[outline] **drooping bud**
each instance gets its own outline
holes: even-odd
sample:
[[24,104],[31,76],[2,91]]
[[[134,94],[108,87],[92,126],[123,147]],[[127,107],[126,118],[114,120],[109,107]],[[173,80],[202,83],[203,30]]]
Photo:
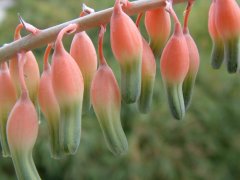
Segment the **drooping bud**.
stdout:
[[211,65],[213,69],[219,69],[221,66],[224,59],[224,43],[216,27],[215,18],[215,1],[212,1],[209,11],[208,22],[208,30],[212,40],[213,45],[212,49],[211,60]]
[[50,64],[48,62],[48,57],[51,50],[52,46],[53,45],[49,44],[45,51],[44,60],[43,72],[40,80],[39,89],[38,99],[41,110],[47,121],[49,132],[50,142],[51,152],[51,156],[56,159],[61,158],[62,154],[61,152],[62,150],[60,144],[60,134],[59,129],[60,131],[60,124],[59,126],[60,120],[60,109],[52,87],[52,72]]
[[142,66],[142,71],[141,88],[141,92],[140,96],[138,100],[138,107],[140,111],[140,112],[145,113],[149,112],[151,106],[153,93],[155,79],[156,71],[156,64],[155,60],[154,55],[150,47],[144,38],[143,39],[143,47]]
[[[143,50],[142,59],[141,84],[141,92],[140,96],[138,100],[138,108],[140,112],[145,113],[149,112],[151,106],[153,93],[155,79],[156,71],[156,64],[155,60],[154,55],[150,47],[144,38],[142,36]],[[136,26],[139,27],[139,25],[141,18],[143,14],[141,14],[143,13],[139,14],[137,19],[136,22]]]
[[121,125],[120,115],[121,107],[121,99],[120,90],[116,80],[114,74],[109,66],[108,66],[103,54],[102,48],[103,38],[105,30],[105,27],[101,26],[101,29],[99,35],[99,48],[100,64],[98,69],[93,79],[91,87],[91,101],[98,120],[108,147],[111,152],[115,155],[125,154],[128,149],[128,143],[125,135]]
[[9,116],[7,124],[7,137],[10,150],[14,166],[18,179],[36,179],[36,180],[40,179],[36,168],[32,158],[32,154],[33,148],[37,138],[38,132],[38,122],[37,113],[35,109],[34,105],[30,100],[26,84],[25,84],[23,67],[25,62],[25,53],[21,53],[19,60],[19,76],[21,88],[21,94],[18,100],[14,106]]
[[7,63],[5,62],[3,62],[0,66],[0,85],[1,83],[0,90],[0,128],[1,134],[0,132],[2,152],[3,157],[6,157],[11,156],[8,144],[6,130],[8,116],[15,103],[17,99],[17,96],[15,88],[11,79]]
[[62,40],[63,35],[69,31],[74,32],[78,26],[75,24],[70,24],[70,25],[61,30],[59,34],[55,43],[55,47],[52,59],[52,81],[53,89],[60,107],[60,138],[63,149],[66,154],[74,154],[77,150],[80,142],[81,128],[81,119],[82,105],[84,86],[83,78],[80,70],[76,62],[69,53],[65,50],[63,45]]
[[[40,74],[38,64],[34,55],[32,51],[28,51],[25,56],[26,58],[24,66],[24,74],[27,87],[29,91],[29,95],[31,100],[37,109],[38,109],[38,101],[37,103],[39,85],[40,79]],[[16,56],[12,58],[9,63],[9,66],[11,77],[14,83],[15,87],[17,91],[18,96],[19,96],[21,91],[20,88],[18,68],[18,63],[17,56]],[[15,38],[13,39],[17,40],[21,38],[20,32],[24,26],[23,24],[19,24],[16,29],[15,32]],[[35,29],[30,25],[26,23],[25,26],[28,31],[34,34],[37,30],[35,27]]]
[[167,43],[163,51],[160,62],[162,78],[165,86],[168,98],[169,106],[173,116],[179,120],[184,118],[185,112],[185,108],[182,89],[182,85],[185,78],[187,74],[189,66],[189,56],[187,44],[184,36],[182,30],[181,25],[171,5],[168,5],[168,10],[173,17],[175,22],[175,28],[173,34]]
[[92,80],[93,77],[97,69],[97,57],[95,48],[91,40],[85,31],[83,31],[75,34],[71,45],[70,52],[71,56],[74,58],[78,65],[82,73],[84,81],[84,88],[83,107],[83,113],[87,113],[89,110],[91,105],[90,102],[90,88]]
[[169,13],[166,12],[164,7],[160,7],[158,8],[150,11],[146,11],[145,18],[145,26],[148,34],[150,38],[150,46],[155,56],[155,57],[159,57],[170,34],[171,30],[171,22]]
[[183,29],[184,37],[185,37],[188,48],[189,58],[189,67],[188,72],[185,78],[183,85],[183,94],[185,106],[186,111],[187,110],[190,104],[192,96],[196,78],[199,66],[199,54],[198,49],[194,41],[194,40],[190,34],[188,28],[188,19],[191,8],[193,1],[189,1],[187,8],[185,12],[184,25]]
[[236,1],[234,0],[215,0],[215,20],[217,30],[219,33],[224,42],[224,46],[225,56],[227,64],[227,69],[229,73],[234,73],[236,72],[238,68],[239,54],[240,49],[239,48],[240,23],[240,12],[239,7]]
[[143,49],[142,44],[142,40],[141,35],[136,26],[129,16],[124,13],[122,9],[120,4],[120,0],[116,0],[110,22],[110,38],[112,50],[115,57],[119,63],[121,68],[121,91],[123,100],[127,103],[135,103],[138,98],[140,94],[141,86],[141,71],[142,49]]

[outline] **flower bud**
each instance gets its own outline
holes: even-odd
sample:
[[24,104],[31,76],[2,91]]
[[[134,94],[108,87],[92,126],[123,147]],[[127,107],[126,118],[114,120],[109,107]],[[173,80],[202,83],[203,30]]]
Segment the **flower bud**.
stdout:
[[193,90],[197,74],[199,66],[199,53],[196,45],[188,30],[184,32],[184,35],[187,43],[189,55],[189,67],[188,72],[185,78],[183,85],[183,92],[185,107],[185,109],[188,109],[189,106],[191,101]]
[[212,68],[217,69],[219,69],[221,66],[224,59],[224,43],[216,27],[215,18],[215,10],[216,12],[215,4],[216,4],[213,0],[212,2],[209,11],[208,23],[208,27],[209,33],[211,37],[213,45],[212,49],[211,62]]
[[114,155],[118,155],[126,153],[128,149],[128,143],[125,135],[121,125],[120,115],[121,107],[121,97],[119,87],[115,78],[114,74],[111,69],[107,64],[105,59],[103,55],[102,47],[103,39],[105,29],[102,25],[99,35],[99,47],[100,65],[93,79],[91,87],[91,101],[95,112],[103,133],[106,142],[109,149]]
[[234,0],[215,0],[215,6],[216,10],[215,14],[216,26],[219,33],[224,42],[224,48],[227,65],[227,69],[229,73],[234,73],[236,72],[238,67],[239,51],[239,46],[240,24],[240,12],[239,7],[236,1]]
[[[27,87],[29,91],[29,95],[31,100],[37,109],[38,109],[38,103],[37,101],[38,93],[40,78],[40,74],[38,64],[34,55],[32,51],[28,51],[25,55],[24,74],[25,79]],[[17,91],[18,97],[20,94],[20,85],[18,69],[18,61],[17,56],[16,56],[12,58],[9,63],[9,66],[11,77]],[[20,32],[23,27],[23,25],[21,24],[19,24],[16,29],[15,34],[15,40],[17,40],[21,38]]]
[[158,8],[150,11],[146,11],[145,18],[145,26],[148,34],[150,38],[150,46],[155,56],[155,57],[159,57],[165,44],[166,43],[171,31],[171,22],[169,13],[166,12],[164,7],[160,7]]
[[171,112],[174,117],[179,120],[183,118],[185,114],[185,108],[182,89],[182,85],[185,78],[187,74],[189,66],[189,56],[188,49],[185,38],[182,31],[180,23],[175,23],[175,29],[173,34],[167,43],[163,51],[161,58],[160,64],[161,68],[161,72],[164,84],[167,92],[168,100]]
[[[150,109],[152,101],[153,91],[155,79],[156,71],[156,64],[155,60],[154,55],[150,47],[144,38],[142,36],[143,50],[142,59],[141,84],[141,92],[140,96],[138,100],[138,107],[139,111],[143,113],[147,113]],[[143,13],[140,13],[136,21],[136,26],[139,27],[139,24]]]
[[48,45],[48,46],[45,52],[44,59],[44,69],[40,80],[39,89],[38,99],[41,110],[46,120],[48,125],[51,149],[51,156],[56,159],[61,158],[62,153],[61,155],[60,137],[60,133],[59,131],[60,127],[59,122],[60,124],[60,109],[52,87],[52,71],[49,63],[48,62],[48,58],[52,45]]
[[68,153],[72,154],[76,153],[78,147],[80,142],[81,128],[81,119],[82,105],[84,86],[83,78],[80,70],[77,64],[70,54],[65,50],[63,45],[62,40],[63,35],[69,31],[75,31],[77,26],[78,25],[72,24],[61,30],[59,34],[55,43],[55,47],[54,52],[52,58],[52,83],[54,92],[57,100],[60,107],[60,135],[61,143],[65,153]]
[[111,152],[116,155],[124,154],[128,150],[128,145],[127,140],[121,125],[120,114],[121,104],[121,100],[120,91],[116,80],[112,71],[108,65],[100,65],[96,74],[94,77],[93,82],[91,88],[91,101],[101,127],[104,137]]
[[119,63],[121,68],[121,91],[123,100],[128,104],[136,102],[140,94],[141,86],[141,73],[142,47],[142,40],[141,35],[136,26],[129,16],[124,13],[122,9],[120,4],[120,0],[116,0],[112,16],[110,22],[110,40],[113,53],[115,57]]
[[192,96],[196,78],[199,66],[199,54],[198,49],[194,41],[194,40],[190,34],[188,28],[188,20],[192,5],[193,1],[193,0],[188,2],[188,5],[185,12],[184,21],[183,33],[185,38],[188,49],[189,57],[189,67],[188,72],[184,80],[183,85],[183,94],[185,106],[186,111],[187,110],[190,104]]
[[0,118],[1,144],[3,157],[6,157],[11,156],[8,144],[7,139],[6,129],[8,116],[15,103],[17,99],[17,96],[15,88],[11,79],[7,63],[5,62],[3,62],[0,66],[0,85],[1,83],[0,90]]
[[10,150],[15,169],[18,179],[40,179],[34,163],[32,157],[32,151],[37,138],[38,132],[38,122],[37,113],[34,106],[29,97],[28,91],[25,82],[23,69],[25,57],[24,53],[23,53],[19,63],[19,69],[21,89],[21,95],[19,99],[14,106],[8,118],[7,127],[7,137]]
[[72,42],[70,50],[70,53],[77,63],[82,73],[84,81],[84,88],[83,107],[83,113],[87,113],[89,110],[91,105],[90,102],[90,88],[93,77],[97,69],[97,57],[95,48],[91,40],[85,31],[75,34],[75,35]]

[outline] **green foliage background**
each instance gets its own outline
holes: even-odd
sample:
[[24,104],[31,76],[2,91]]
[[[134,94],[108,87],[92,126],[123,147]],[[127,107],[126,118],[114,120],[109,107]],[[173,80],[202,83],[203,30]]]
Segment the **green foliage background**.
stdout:
[[[191,13],[189,28],[199,48],[201,59],[201,63],[191,106],[183,121],[177,121],[172,118],[168,109],[167,101],[161,81],[159,69],[159,59],[157,59],[158,68],[154,94],[154,99],[151,112],[147,115],[141,115],[137,110],[135,105],[124,105],[122,109],[122,122],[129,141],[129,150],[126,155],[119,157],[113,156],[107,148],[98,123],[93,111],[88,115],[83,117],[81,143],[77,154],[61,160],[55,160],[50,158],[47,127],[45,122],[41,123],[38,140],[34,150],[34,157],[37,168],[42,179],[53,180],[104,179],[131,179],[135,180],[146,179],[167,179],[171,180],[180,179],[202,179],[221,180],[240,179],[240,80],[239,73],[232,75],[227,74],[225,65],[218,71],[211,69],[210,64],[211,42],[207,29],[207,18],[210,1],[202,0],[197,0]],[[39,1],[25,0],[18,0],[13,8],[8,11],[7,17],[0,27],[0,45],[12,41],[14,30],[18,22],[17,13],[18,11],[26,21],[42,29],[58,24],[77,17],[81,9],[82,0],[78,1],[72,0],[43,0]],[[0,162],[0,179],[6,179],[11,180],[16,178],[11,158],[5,159],[1,157]],[[119,80],[120,74],[119,68],[112,54],[109,39],[109,26],[104,41],[104,52],[107,60]],[[85,0],[85,3],[97,11],[112,6],[114,1]],[[34,50],[41,67],[43,57],[44,47]],[[97,40],[97,28],[87,32],[96,46]],[[179,16],[183,16],[184,4],[174,6]],[[65,38],[65,46],[68,50],[72,36]],[[142,22],[142,34],[147,38],[145,29]]]

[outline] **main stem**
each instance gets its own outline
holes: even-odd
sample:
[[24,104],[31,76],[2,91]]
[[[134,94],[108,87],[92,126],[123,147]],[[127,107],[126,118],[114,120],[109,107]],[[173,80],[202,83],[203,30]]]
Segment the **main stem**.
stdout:
[[[39,31],[36,35],[30,34],[16,41],[12,42],[5,46],[0,48],[0,62],[4,61],[9,59],[22,50],[27,51],[41,47],[56,40],[58,33],[64,28],[70,24],[78,24],[79,26],[77,32],[86,30],[92,28],[96,27],[102,24],[107,24],[110,20],[111,15],[113,10],[113,7],[107,9],[90,14],[83,17],[80,17],[58,25]],[[165,5],[165,0],[139,0],[131,2],[131,7],[127,8],[125,12],[129,15],[139,14],[139,13],[159,7]],[[174,4],[175,3],[187,2],[189,0],[173,0]]]

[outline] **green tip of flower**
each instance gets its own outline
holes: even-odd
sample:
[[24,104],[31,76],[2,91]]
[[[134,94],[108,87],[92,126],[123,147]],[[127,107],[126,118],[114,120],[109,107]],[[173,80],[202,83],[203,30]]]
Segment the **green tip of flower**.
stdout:
[[160,58],[162,51],[164,47],[165,43],[160,41],[156,41],[151,39],[150,42],[150,48],[151,48],[156,59]]
[[141,91],[140,97],[139,98],[137,102],[138,102],[138,108],[141,113],[148,113],[150,110],[152,102],[152,98],[153,94],[154,84],[155,78],[151,78],[153,79],[148,79],[142,80]]
[[169,106],[172,114],[174,118],[178,120],[182,120],[184,118],[185,114],[185,108],[183,95],[182,88],[182,83],[174,85],[166,84],[166,86],[167,94]]
[[224,46],[223,42],[218,42],[220,43],[213,43],[211,58],[211,65],[213,69],[219,69],[221,66],[223,62],[224,58]]
[[121,124],[120,113],[119,109],[115,109],[113,106],[110,110],[108,109],[99,110],[95,109],[95,110],[99,124],[100,124],[102,132],[103,132],[104,138],[108,148],[115,156],[117,156],[125,154],[128,150],[128,144],[126,136],[124,132]]
[[4,115],[3,113],[1,119],[0,132],[1,130],[0,135],[1,133],[0,139],[1,139],[2,155],[4,157],[11,157],[10,151],[7,139],[6,129],[7,123],[8,115],[4,113]]
[[[90,86],[85,83],[84,86],[83,102],[82,109],[82,114],[85,115],[89,113],[91,107],[90,96]],[[86,87],[87,85],[87,89]]]
[[194,75],[188,74],[185,79],[183,85],[183,95],[185,107],[186,111],[189,107],[191,102],[193,91],[194,86],[195,82],[196,76],[194,78]]
[[49,133],[50,141],[51,157],[55,159],[60,159],[64,157],[64,152],[62,150],[60,142],[60,136],[59,128],[60,130],[59,121],[59,116],[55,115],[52,114],[50,118],[49,116],[47,123],[48,122]]
[[225,42],[225,56],[227,64],[227,69],[229,73],[236,73],[238,68],[239,52],[239,38],[235,38]]
[[75,103],[74,105],[67,107],[63,107],[61,108],[60,119],[60,135],[61,145],[62,149],[66,155],[71,154],[75,154],[77,151],[78,147],[80,143],[81,129],[81,118],[82,104],[80,103]]
[[140,95],[141,87],[141,59],[137,60],[135,60],[130,63],[123,65],[121,65],[121,87],[122,99],[128,104],[135,103]]

